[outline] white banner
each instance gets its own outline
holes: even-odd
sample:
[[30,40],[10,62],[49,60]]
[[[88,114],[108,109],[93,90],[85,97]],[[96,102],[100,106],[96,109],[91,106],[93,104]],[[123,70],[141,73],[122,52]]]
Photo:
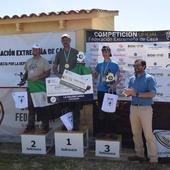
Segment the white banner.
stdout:
[[[157,94],[154,100],[164,102],[170,102],[170,89],[169,91],[170,83],[170,39],[169,34],[170,36],[170,31],[161,31],[139,32],[135,32],[131,31],[127,32],[126,31],[118,32],[120,31],[115,32],[109,31],[87,31],[86,36],[87,34],[86,40],[87,38],[86,47],[86,59],[87,65],[93,69],[96,67],[97,63],[103,61],[102,52],[101,53],[102,46],[110,46],[112,55],[111,59],[115,61],[119,64],[121,72],[122,80],[117,89],[118,95],[122,88],[128,87],[129,77],[134,73],[133,64],[136,59],[144,59],[147,63],[147,71],[152,74],[155,78],[157,83]],[[129,97],[119,97],[120,100],[129,100]],[[95,82],[94,93],[96,90],[96,86],[97,82]]]
[[[24,64],[28,59],[32,57],[32,45],[36,43],[40,44],[42,49],[41,53],[42,57],[46,58],[52,66],[52,64],[55,58],[56,53],[62,46],[61,42],[61,38],[62,32],[54,33],[36,33],[28,34],[6,35],[1,35],[0,38],[0,142],[4,138],[19,137],[19,136],[26,126],[28,119],[28,109],[16,109],[14,101],[12,97],[12,93],[19,91],[24,91],[24,88],[18,88],[17,85],[20,82],[22,74],[24,71]],[[68,32],[71,36],[71,45],[74,49],[76,44],[75,41],[75,32]]]

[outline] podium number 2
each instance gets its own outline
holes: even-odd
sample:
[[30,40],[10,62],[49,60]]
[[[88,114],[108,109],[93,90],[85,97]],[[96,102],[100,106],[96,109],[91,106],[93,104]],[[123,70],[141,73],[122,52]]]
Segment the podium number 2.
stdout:
[[35,143],[36,145],[36,143],[33,139],[31,142],[31,145],[32,143],[31,147],[36,147]]
[[67,138],[67,145],[71,145],[70,140],[70,138]]
[[109,145],[105,145],[105,149],[106,147],[105,152],[109,152],[110,150],[110,146]]

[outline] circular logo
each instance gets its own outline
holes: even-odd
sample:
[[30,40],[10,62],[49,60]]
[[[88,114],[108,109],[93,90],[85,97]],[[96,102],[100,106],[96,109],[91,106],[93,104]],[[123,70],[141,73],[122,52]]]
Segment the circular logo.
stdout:
[[154,132],[155,137],[159,143],[163,146],[168,149],[170,149],[170,131],[162,130],[163,131],[158,131]]
[[0,125],[2,123],[4,116],[4,109],[2,104],[0,100]]
[[55,97],[51,97],[50,100],[53,104],[54,103],[56,102],[56,98]]

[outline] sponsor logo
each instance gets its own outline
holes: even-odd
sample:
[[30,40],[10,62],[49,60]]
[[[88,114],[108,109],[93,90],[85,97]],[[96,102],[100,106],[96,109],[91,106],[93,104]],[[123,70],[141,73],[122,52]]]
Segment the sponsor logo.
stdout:
[[51,103],[55,103],[56,102],[56,98],[55,97],[51,97],[50,99]]
[[161,77],[165,74],[161,73],[149,73],[153,76],[157,77]]
[[131,48],[143,48],[144,45],[142,44],[131,44],[133,45],[129,45],[126,47]]
[[156,66],[157,66],[157,62],[154,62],[153,65]]
[[170,131],[165,131],[167,130],[163,131],[165,130],[162,131],[154,132],[155,137],[159,143],[163,146],[168,149],[170,149]]
[[119,44],[117,50],[115,50],[120,52],[121,51],[125,51],[125,49],[123,45],[121,44]]
[[165,55],[161,53],[162,54],[147,54],[147,57],[163,57]]
[[163,48],[161,47],[163,46],[156,44],[158,43],[155,43],[150,46],[148,48],[156,50],[157,49]]
[[115,56],[120,57],[125,57],[125,54],[119,53],[113,53],[113,56],[117,57]]
[[139,54],[136,52],[134,53],[130,56],[127,57],[135,59],[139,59],[144,58],[140,55],[142,54]]

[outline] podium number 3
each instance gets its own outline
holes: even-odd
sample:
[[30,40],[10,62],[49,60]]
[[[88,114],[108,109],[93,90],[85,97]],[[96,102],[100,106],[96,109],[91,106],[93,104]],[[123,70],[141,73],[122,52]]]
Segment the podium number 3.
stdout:
[[33,139],[31,142],[31,147],[36,147],[35,143],[36,145],[36,143]]
[[67,140],[67,145],[71,145],[70,140],[70,138],[65,139]]
[[109,145],[105,145],[105,149],[106,147],[105,152],[109,152],[110,150],[110,146]]

